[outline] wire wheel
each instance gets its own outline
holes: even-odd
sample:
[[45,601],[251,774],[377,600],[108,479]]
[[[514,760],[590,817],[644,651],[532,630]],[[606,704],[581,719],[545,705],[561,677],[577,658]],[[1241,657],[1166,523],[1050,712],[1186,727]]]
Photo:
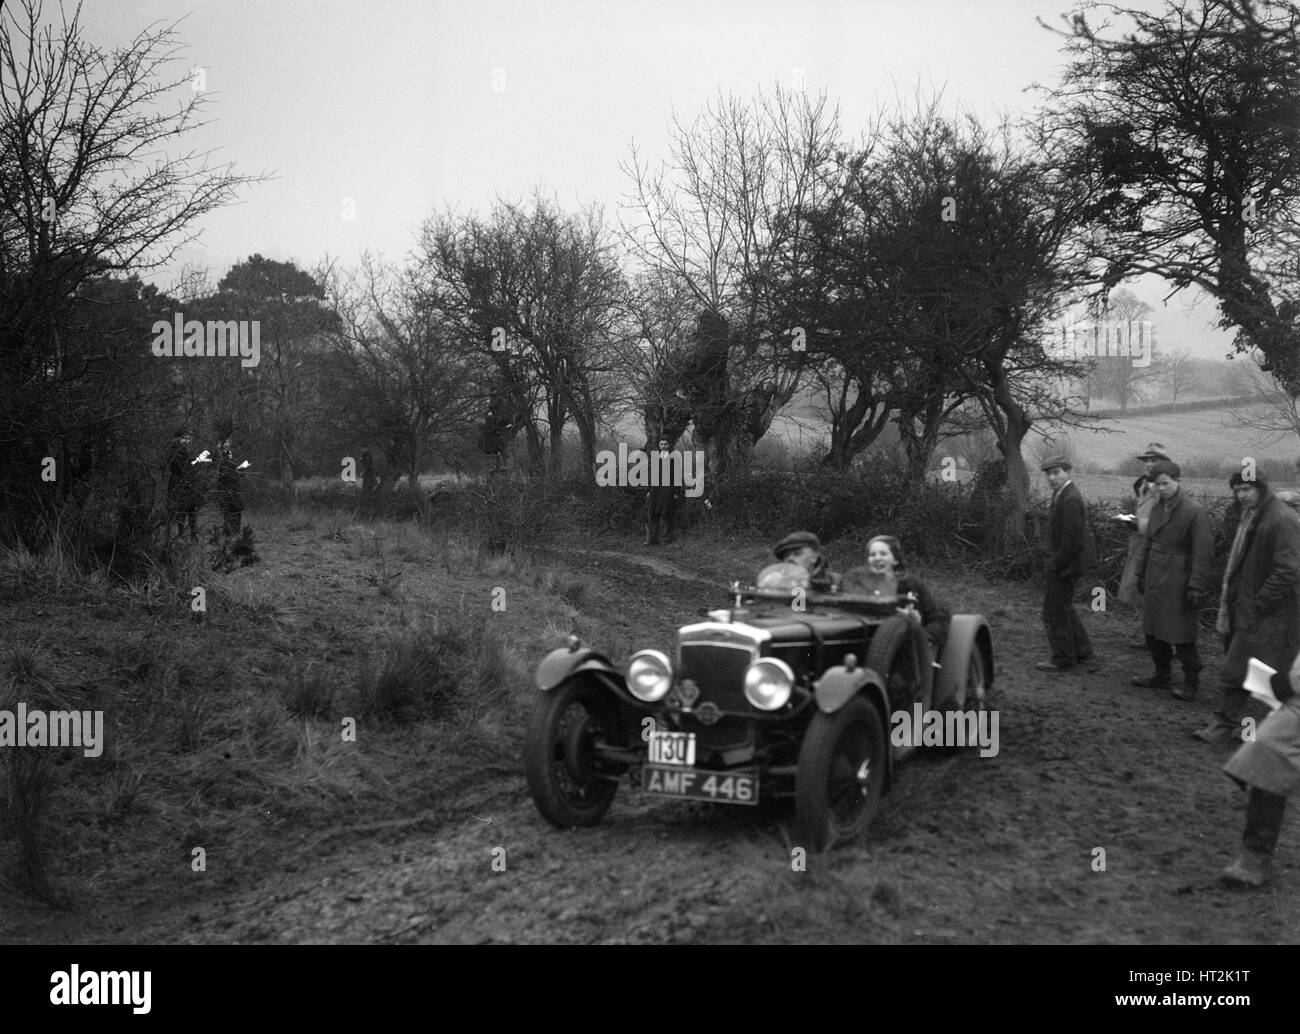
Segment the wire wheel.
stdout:
[[525,772],[529,790],[542,816],[560,828],[598,824],[610,805],[617,790],[616,776],[606,770],[596,752],[596,744],[616,739],[618,725],[612,703],[602,688],[584,680],[572,680],[536,698],[525,738]]
[[860,696],[853,698],[831,716],[819,711],[813,718],[801,748],[796,783],[796,824],[800,845],[819,851],[852,840],[864,833],[878,808],[883,791],[887,759],[886,737],[878,710]]

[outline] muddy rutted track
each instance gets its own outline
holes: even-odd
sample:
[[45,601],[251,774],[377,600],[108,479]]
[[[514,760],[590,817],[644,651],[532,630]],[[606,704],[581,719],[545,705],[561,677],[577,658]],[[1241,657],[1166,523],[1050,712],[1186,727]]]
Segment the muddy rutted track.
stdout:
[[[546,825],[528,799],[521,774],[500,770],[467,815],[438,829],[416,828],[342,851],[299,878],[269,877],[265,886],[199,920],[181,938],[199,940],[580,943],[742,943],[1291,942],[1299,935],[1295,867],[1283,868],[1276,889],[1247,899],[1224,894],[1212,878],[1236,844],[1241,802],[1216,767],[1221,762],[1183,734],[1206,705],[1179,709],[1159,695],[1133,692],[1121,684],[1134,657],[1120,647],[1121,623],[1098,615],[1105,654],[1096,671],[1045,682],[1030,669],[1039,652],[1035,598],[1024,589],[977,589],[965,606],[992,612],[999,659],[997,699],[1002,716],[1000,756],[922,755],[903,767],[867,842],[809,861],[808,872],[792,871],[786,812],[660,801],[621,790],[604,824],[565,833]],[[721,599],[715,574],[694,575],[672,560],[603,550],[572,556],[574,566],[622,590],[629,626],[668,630],[701,605]],[[1105,872],[1092,870],[1097,846],[1108,853]],[[1296,857],[1294,826],[1280,853]]]
[[[998,663],[993,702],[1001,717],[998,756],[923,752],[903,766],[866,840],[791,868],[790,811],[658,800],[621,789],[602,825],[560,832],[544,822],[529,799],[518,757],[471,759],[440,799],[413,799],[400,817],[279,834],[277,863],[238,880],[204,883],[169,905],[105,913],[94,932],[71,931],[65,939],[246,943],[366,942],[371,943],[1289,943],[1300,940],[1300,826],[1285,827],[1276,886],[1263,894],[1233,896],[1215,887],[1214,876],[1236,849],[1242,800],[1218,768],[1225,755],[1188,738],[1184,732],[1204,722],[1212,701],[1187,706],[1125,684],[1142,659],[1121,645],[1131,632],[1124,615],[1088,615],[1100,659],[1094,671],[1048,679],[1031,669],[1043,650],[1036,595],[1031,587],[990,585],[925,571],[957,610],[982,612],[991,621]],[[617,548],[553,548],[544,559],[587,585],[573,625],[585,639],[616,658],[625,647],[667,646],[677,625],[726,600],[726,584],[765,555],[765,547],[728,548],[696,540],[648,556]],[[531,691],[520,685],[518,714],[507,718],[522,731]],[[1105,871],[1092,868],[1098,847],[1106,851]],[[439,765],[437,757],[416,757],[411,764]]]

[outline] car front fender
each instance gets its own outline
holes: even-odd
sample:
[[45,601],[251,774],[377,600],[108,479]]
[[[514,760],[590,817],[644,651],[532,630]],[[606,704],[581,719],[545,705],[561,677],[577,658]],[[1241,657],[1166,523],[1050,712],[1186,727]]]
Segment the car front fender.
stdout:
[[550,691],[574,675],[584,672],[594,672],[609,676],[619,686],[625,685],[622,673],[597,651],[588,647],[581,647],[575,650],[565,647],[561,647],[549,653],[538,666],[535,676],[535,683],[541,691]]
[[882,715],[887,719],[889,714],[888,704],[883,682],[871,668],[859,667],[849,670],[840,664],[826,670],[820,678],[813,683],[814,694],[818,707],[828,715],[840,709],[851,698],[861,692],[867,693],[871,699],[880,706]]

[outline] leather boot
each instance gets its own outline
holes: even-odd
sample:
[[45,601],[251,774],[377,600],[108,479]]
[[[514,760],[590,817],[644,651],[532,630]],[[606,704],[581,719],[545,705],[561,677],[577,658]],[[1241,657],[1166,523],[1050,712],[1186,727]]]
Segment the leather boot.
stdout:
[[1199,670],[1185,670],[1182,688],[1172,690],[1173,697],[1186,702],[1194,701],[1199,691]]
[[1271,857],[1264,853],[1243,847],[1237,859],[1220,873],[1220,880],[1226,885],[1237,888],[1259,888],[1271,879]]
[[1137,676],[1131,677],[1130,681],[1133,686],[1144,688],[1167,689],[1171,682],[1171,674],[1169,669],[1158,669],[1155,673],[1149,676],[1141,677]]

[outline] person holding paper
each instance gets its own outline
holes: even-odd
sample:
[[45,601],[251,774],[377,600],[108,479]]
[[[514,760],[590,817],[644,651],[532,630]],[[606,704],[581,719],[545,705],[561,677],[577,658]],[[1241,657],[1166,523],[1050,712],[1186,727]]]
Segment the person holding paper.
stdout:
[[1241,515],[1228,559],[1221,590],[1217,631],[1224,636],[1225,652],[1219,678],[1223,701],[1212,723],[1191,735],[1208,742],[1230,742],[1241,738],[1243,721],[1252,709],[1250,695],[1242,688],[1251,656],[1279,670],[1288,669],[1300,646],[1300,524],[1288,506],[1274,495],[1262,471],[1247,468],[1233,475],[1230,481]]
[[1300,656],[1296,656],[1287,678],[1252,657],[1247,685],[1252,694],[1273,708],[1272,713],[1259,725],[1253,740],[1244,743],[1222,768],[1226,774],[1249,791],[1246,809],[1246,820],[1239,857],[1220,874],[1221,881],[1230,887],[1249,888],[1262,886],[1271,879],[1272,860],[1283,822],[1287,796],[1300,790]]

